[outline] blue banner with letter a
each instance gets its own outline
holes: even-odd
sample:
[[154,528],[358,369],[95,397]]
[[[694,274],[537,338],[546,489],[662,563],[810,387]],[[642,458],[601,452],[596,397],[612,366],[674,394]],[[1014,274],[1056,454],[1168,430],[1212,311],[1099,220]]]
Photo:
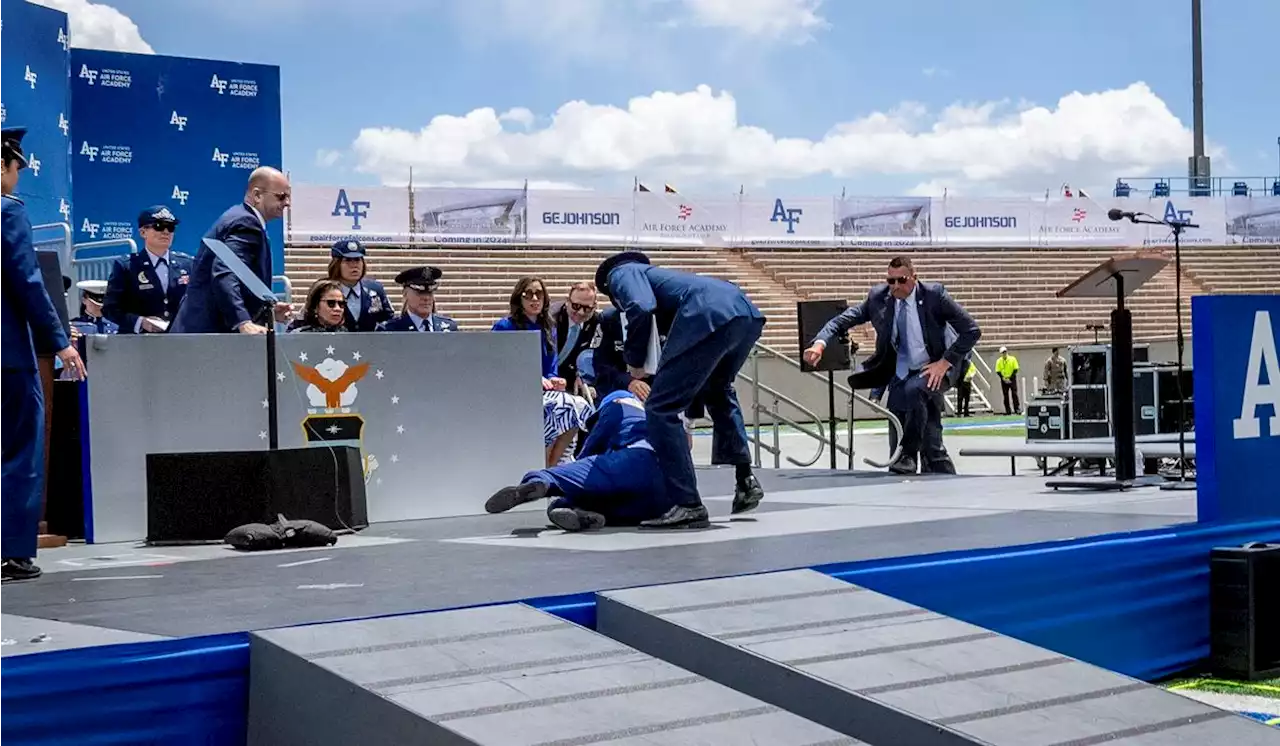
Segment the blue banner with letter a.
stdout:
[[[272,66],[93,50],[75,49],[71,52],[72,168],[76,194],[73,228],[76,243],[136,237],[137,216],[147,205],[167,205],[181,220],[172,248],[194,256],[199,249],[202,236],[222,212],[242,200],[250,173],[260,165],[282,167],[279,67]],[[267,226],[273,252],[273,273],[283,272],[283,221],[276,221]],[[120,253],[123,249],[113,248],[104,253]]]
[[1280,517],[1280,490],[1276,486],[1276,465],[1280,463],[1280,294],[1264,295],[1223,295],[1197,296],[1192,299],[1192,322],[1198,512],[1199,521],[1235,521]]

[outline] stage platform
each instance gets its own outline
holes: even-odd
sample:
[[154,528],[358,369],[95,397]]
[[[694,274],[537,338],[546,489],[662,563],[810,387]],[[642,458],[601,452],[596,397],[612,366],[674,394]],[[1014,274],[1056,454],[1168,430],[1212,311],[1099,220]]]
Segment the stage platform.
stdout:
[[149,547],[130,544],[74,546],[40,552],[43,579],[4,586],[4,655],[115,642],[253,630],[797,568],[1031,544],[1153,529],[1196,521],[1196,493],[1140,488],[1118,494],[1053,492],[1040,477],[908,476],[809,469],[759,471],[768,496],[757,512],[731,518],[732,470],[701,468],[698,476],[714,522],[707,530],[647,531],[627,527],[574,535],[549,527],[541,504],[514,513],[375,525],[328,548],[242,553],[225,546]]

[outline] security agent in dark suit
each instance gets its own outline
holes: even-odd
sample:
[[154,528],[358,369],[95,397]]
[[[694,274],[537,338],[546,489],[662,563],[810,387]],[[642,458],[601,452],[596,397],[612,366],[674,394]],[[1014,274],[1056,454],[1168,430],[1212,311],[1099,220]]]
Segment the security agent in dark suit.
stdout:
[[[170,329],[170,333],[215,333],[236,332],[265,335],[270,316],[273,312],[276,321],[288,322],[293,316],[291,304],[277,301],[273,309],[260,299],[248,293],[230,269],[202,242],[193,263],[189,286]],[[269,288],[272,283],[272,259],[265,224],[282,216],[290,202],[291,190],[287,177],[279,170],[269,167],[260,167],[251,173],[243,202],[224,212],[204,236],[223,242]]]
[[[584,385],[594,378],[594,356],[602,341],[602,335],[599,325],[600,315],[597,309],[597,292],[591,284],[583,282],[572,285],[566,300],[554,303],[549,310],[554,328],[557,345],[556,359],[558,376],[566,381],[566,391],[575,392],[580,377],[585,378]],[[585,366],[585,370],[580,371],[580,366]]]
[[[709,515],[699,496],[693,462],[681,416],[700,398],[713,422],[712,464],[735,464],[737,481],[732,509],[735,514],[755,509],[763,497],[763,490],[753,473],[743,417],[733,386],[734,379],[764,329],[765,317],[737,286],[724,280],[653,266],[642,252],[626,251],[607,258],[596,271],[595,283],[622,313],[624,321],[624,357],[631,378],[642,380],[652,373],[653,379],[646,405],[649,439],[663,468],[666,488],[675,505],[661,518],[641,523],[647,527],[709,527]],[[655,369],[645,371],[654,326],[659,334],[667,336]]]
[[145,250],[116,258],[108,283],[103,314],[119,326],[120,333],[162,333],[173,320],[188,288],[192,267],[192,258],[171,248],[179,220],[167,206],[155,205],[142,210],[138,218],[138,228]]
[[423,266],[404,270],[396,276],[395,282],[404,287],[404,310],[393,318],[378,325],[376,331],[454,332],[458,330],[457,323],[451,318],[434,313],[435,300],[434,295],[443,272],[437,267]]
[[383,322],[390,320],[394,314],[394,309],[381,282],[367,276],[366,246],[361,241],[354,239],[343,239],[333,243],[327,277],[342,284],[346,305],[344,313],[344,325],[347,331],[360,332],[374,331]]
[[70,380],[84,379],[84,365],[76,349],[71,346],[43,280],[32,237],[32,227],[23,202],[13,195],[21,170],[28,165],[20,144],[27,130],[17,127],[0,130],[3,170],[0,180],[3,192],[2,257],[2,291],[0,297],[0,380],[3,463],[0,490],[0,574],[4,581],[36,579],[43,572],[32,562],[37,553],[38,525],[41,517],[44,473],[45,404],[36,355],[56,355]]
[[[904,430],[901,457],[889,467],[894,473],[916,474],[918,456],[922,472],[956,473],[942,441],[943,394],[963,377],[972,350],[982,335],[977,323],[947,292],[941,284],[918,281],[910,259],[900,256],[890,260],[885,284],[876,285],[861,304],[849,308],[827,323],[804,352],[805,361],[816,365],[828,343],[862,323],[871,323],[876,331],[876,350],[859,371],[850,376],[851,389],[873,389],[888,385],[888,407],[902,422]],[[891,450],[895,447],[891,433]]]

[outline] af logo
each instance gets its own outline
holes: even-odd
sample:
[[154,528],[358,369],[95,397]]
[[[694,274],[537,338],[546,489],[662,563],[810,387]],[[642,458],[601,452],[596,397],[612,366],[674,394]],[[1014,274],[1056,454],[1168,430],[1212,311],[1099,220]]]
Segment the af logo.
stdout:
[[87,156],[90,162],[94,162],[98,155],[100,149],[96,146],[92,146],[86,141],[82,141],[82,146],[79,152],[82,155]]
[[67,51],[69,46],[69,39],[64,28],[59,27],[56,41],[61,46],[64,51]]
[[59,205],[58,212],[62,215],[65,220],[69,221],[71,214],[70,205],[64,198],[59,198]]
[[786,209],[781,198],[777,198],[770,221],[775,223],[782,222],[787,223],[787,234],[795,234],[794,225],[800,221],[800,217],[803,213],[802,209],[798,208]]
[[178,185],[174,185],[171,198],[179,202],[180,204],[185,206],[189,197],[189,191],[180,189]]
[[37,74],[32,71],[28,64],[25,69],[24,81],[28,83],[31,89],[35,89],[37,81]]
[[91,238],[95,238],[100,226],[98,223],[91,223],[86,217],[82,224],[81,231],[86,234]]
[[60,112],[58,119],[57,127],[60,129],[64,137],[69,135],[69,122],[66,118],[64,113]]
[[79,78],[87,80],[87,85],[95,85],[100,72],[98,71],[87,67],[87,64],[82,64],[81,70],[78,74]]
[[1174,222],[1188,222],[1194,213],[1194,210],[1177,210],[1172,201],[1168,199],[1164,213],[1164,220]]
[[179,131],[185,131],[185,126],[187,125],[188,117],[186,116],[179,116],[175,109],[171,115],[170,124],[176,126]]
[[215,146],[211,160],[215,162],[219,163],[220,167],[225,168],[229,159],[229,155],[222,152]]
[[28,167],[34,176],[38,177],[42,163],[33,152],[27,156],[28,162]]
[[[365,481],[369,481],[378,464],[376,456],[364,451],[365,419],[355,406],[360,393],[356,384],[365,379],[370,372],[371,364],[362,360],[359,351],[351,353],[352,364],[335,355],[335,347],[331,344],[325,347],[321,361],[313,366],[307,365],[309,357],[306,351],[300,351],[291,366],[298,378],[307,385],[305,390],[308,406],[301,424],[304,438],[310,447],[354,446],[360,449]],[[384,377],[383,370],[375,370],[372,379],[380,382]],[[390,456],[391,463],[399,462],[398,453]],[[397,426],[396,435],[404,434],[404,426]],[[278,372],[277,381],[283,381],[286,374]],[[398,404],[399,397],[391,396],[392,404]],[[265,437],[265,432],[259,432],[259,438]]]
[[[1254,317],[1249,356],[1246,370],[1240,416],[1233,420],[1233,436],[1235,440],[1259,438],[1264,430],[1269,437],[1280,437],[1280,356],[1277,352],[1277,341],[1269,311],[1259,310]],[[1270,407],[1270,414],[1262,414],[1260,423],[1259,411],[1260,407]],[[1265,376],[1266,383],[1261,382]]]
[[369,201],[352,201],[348,197],[345,189],[339,189],[331,216],[346,216],[352,219],[351,230],[357,230],[361,229],[360,218],[368,216]]
[[228,85],[228,82],[219,78],[215,72],[212,77],[209,87],[217,90],[217,92],[221,95],[225,94],[226,89]]

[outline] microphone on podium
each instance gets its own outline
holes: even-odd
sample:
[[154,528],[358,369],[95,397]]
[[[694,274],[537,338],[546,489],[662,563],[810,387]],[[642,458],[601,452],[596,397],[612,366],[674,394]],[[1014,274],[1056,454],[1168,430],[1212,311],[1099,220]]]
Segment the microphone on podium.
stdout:
[[1137,222],[1137,216],[1135,212],[1129,212],[1123,211],[1117,208],[1113,208],[1108,211],[1109,220],[1116,221],[1126,218],[1133,222]]

